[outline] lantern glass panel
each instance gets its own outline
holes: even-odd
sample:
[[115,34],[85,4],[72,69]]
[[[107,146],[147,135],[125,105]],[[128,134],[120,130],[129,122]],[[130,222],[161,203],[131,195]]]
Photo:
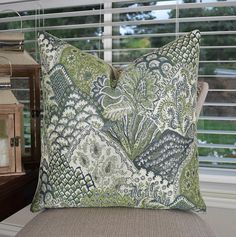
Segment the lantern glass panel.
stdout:
[[8,129],[7,122],[6,118],[2,117],[0,117],[0,167],[5,167],[9,166],[9,159],[10,161],[9,152],[9,140]]

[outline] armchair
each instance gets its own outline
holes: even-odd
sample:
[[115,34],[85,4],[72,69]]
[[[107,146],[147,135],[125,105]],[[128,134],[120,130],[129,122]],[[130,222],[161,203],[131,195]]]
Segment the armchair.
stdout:
[[[127,208],[69,208],[65,209],[52,209],[46,210],[39,214],[22,229],[17,235],[17,237],[50,237],[62,237],[66,236],[85,237],[139,237],[147,236],[152,237],[156,236],[165,237],[211,237],[215,236],[210,228],[196,213],[179,211],[177,210],[154,210]],[[204,82],[198,82],[198,89],[197,116],[199,116],[202,107],[208,91],[208,84]]]

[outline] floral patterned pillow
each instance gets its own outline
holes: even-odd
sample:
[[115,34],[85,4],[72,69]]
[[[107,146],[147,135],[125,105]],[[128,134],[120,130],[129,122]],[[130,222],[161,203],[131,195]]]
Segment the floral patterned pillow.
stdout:
[[44,103],[44,113],[42,133],[42,157],[37,190],[31,208],[33,212],[45,208],[68,207],[98,207],[119,206],[143,208],[175,209],[194,210],[205,210],[205,205],[199,190],[197,147],[195,134],[196,128],[196,102],[200,31],[193,31],[163,47],[141,57],[130,64],[119,76],[118,80],[114,80],[113,68],[101,60],[74,47],[46,33],[39,34],[39,45],[42,63],[43,79],[42,83]]

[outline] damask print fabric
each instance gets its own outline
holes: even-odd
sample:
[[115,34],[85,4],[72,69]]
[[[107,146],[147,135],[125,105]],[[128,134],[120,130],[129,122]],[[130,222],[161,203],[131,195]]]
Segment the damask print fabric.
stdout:
[[193,31],[161,48],[137,59],[121,72],[116,81],[111,67],[103,61],[76,48],[46,33],[39,33],[39,43],[42,65],[43,78],[42,82],[44,105],[44,113],[42,133],[42,157],[37,190],[31,207],[31,211],[38,211],[44,208],[79,207],[113,207],[118,206],[144,208],[177,209],[201,211],[206,209],[199,190],[198,163],[196,140],[196,117],[197,81],[200,31]]

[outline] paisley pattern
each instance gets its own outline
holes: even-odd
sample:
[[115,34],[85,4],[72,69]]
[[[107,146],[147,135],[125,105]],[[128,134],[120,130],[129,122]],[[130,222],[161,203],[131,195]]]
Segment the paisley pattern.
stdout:
[[197,152],[195,135],[196,125],[195,113],[197,94],[197,73],[198,65],[200,32],[193,31],[163,47],[136,60],[132,63],[116,77],[112,67],[94,56],[84,53],[70,45],[46,33],[39,34],[39,46],[41,55],[43,78],[42,82],[44,105],[44,114],[42,132],[42,157],[37,190],[31,207],[31,211],[38,211],[44,208],[69,207],[91,207],[124,206],[128,207],[194,210],[206,210],[199,189]]

